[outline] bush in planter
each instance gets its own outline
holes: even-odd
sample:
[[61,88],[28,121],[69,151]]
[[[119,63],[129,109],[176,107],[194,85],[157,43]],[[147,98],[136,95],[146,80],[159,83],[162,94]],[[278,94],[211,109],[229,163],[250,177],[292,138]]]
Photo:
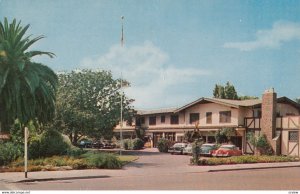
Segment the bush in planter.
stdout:
[[263,134],[257,136],[256,137],[254,133],[248,133],[247,136],[247,140],[248,138],[250,142],[255,148],[255,154],[258,155],[272,155],[273,153],[273,152],[272,148],[267,140],[266,136]]
[[143,148],[144,146],[144,141],[143,140],[139,138],[135,138],[132,142],[132,149],[134,150],[138,150]]
[[12,142],[5,142],[7,143],[0,144],[0,166],[5,165],[7,165],[13,161],[14,161],[18,158],[22,156],[24,151],[22,146],[20,145],[13,144]]
[[159,151],[159,152],[163,152],[167,153],[168,151],[169,146],[170,148],[170,141],[164,138],[161,138],[157,143],[157,147]]
[[200,156],[200,150],[203,143],[203,141],[197,140],[193,142],[192,147],[192,156],[193,156],[191,160],[191,164],[198,164],[198,163]]

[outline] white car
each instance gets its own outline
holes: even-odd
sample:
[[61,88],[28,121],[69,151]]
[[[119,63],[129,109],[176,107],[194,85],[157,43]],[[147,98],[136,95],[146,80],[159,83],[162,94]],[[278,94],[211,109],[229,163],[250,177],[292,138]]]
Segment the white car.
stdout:
[[192,155],[192,144],[188,144],[183,150],[183,154]]
[[183,154],[183,149],[188,146],[187,145],[186,143],[175,143],[173,146],[168,149],[168,152],[172,154]]

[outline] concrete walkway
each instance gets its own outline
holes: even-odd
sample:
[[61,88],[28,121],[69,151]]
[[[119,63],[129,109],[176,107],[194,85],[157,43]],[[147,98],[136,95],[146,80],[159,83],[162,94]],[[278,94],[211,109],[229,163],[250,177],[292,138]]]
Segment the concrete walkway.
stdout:
[[193,166],[189,165],[190,156],[180,156],[157,152],[157,149],[146,149],[144,150],[127,154],[139,155],[139,159],[127,165],[122,169],[114,170],[96,169],[80,170],[58,171],[51,171],[29,172],[26,180],[23,172],[14,172],[0,173],[0,182],[4,183],[14,183],[29,182],[42,181],[65,180],[83,179],[102,178],[118,177],[133,176],[154,175],[158,173],[174,174],[179,173],[194,173],[213,172],[224,171],[247,170],[275,168],[285,168],[300,167],[300,162],[269,163],[245,164],[229,165],[207,166]]

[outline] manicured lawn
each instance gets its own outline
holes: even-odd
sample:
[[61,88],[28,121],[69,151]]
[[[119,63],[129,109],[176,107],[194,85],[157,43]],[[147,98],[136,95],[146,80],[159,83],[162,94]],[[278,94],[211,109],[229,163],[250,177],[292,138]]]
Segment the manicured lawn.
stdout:
[[[137,156],[128,155],[124,155],[120,156],[116,154],[99,152],[88,151],[88,152],[82,154],[78,156],[54,156],[46,158],[36,159],[28,161],[28,171],[42,171],[40,170],[47,171],[64,170],[81,169],[91,169],[95,168],[106,169],[119,169],[123,166],[137,159]],[[0,172],[20,172],[24,171],[24,159],[19,159],[13,162],[8,166],[4,168],[0,168]]]
[[256,163],[265,163],[284,162],[294,162],[299,161],[299,158],[288,156],[268,156],[262,155],[264,156],[243,155],[244,156],[236,156],[225,158],[216,158],[200,159],[198,163],[198,165],[216,165],[237,164]]

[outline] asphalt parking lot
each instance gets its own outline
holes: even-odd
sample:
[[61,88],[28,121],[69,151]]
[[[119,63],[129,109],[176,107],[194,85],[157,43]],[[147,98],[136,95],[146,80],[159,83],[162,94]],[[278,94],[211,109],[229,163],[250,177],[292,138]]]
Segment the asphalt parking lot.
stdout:
[[[23,173],[5,173],[1,174],[0,187],[7,188],[26,190],[175,190],[221,190],[225,189],[234,190],[244,190],[249,189],[253,190],[262,189],[274,190],[283,189],[300,189],[299,183],[300,177],[300,162],[276,164],[252,164],[209,166],[191,166],[189,163],[191,156],[183,155],[172,155],[168,153],[160,153],[155,149],[147,149],[139,151],[126,151],[122,153],[138,155],[139,159],[127,165],[123,169],[117,170],[94,169],[82,170],[60,171],[33,172],[29,173],[30,180],[27,182],[22,181],[24,178]],[[247,170],[241,170],[246,167],[250,168]],[[268,167],[259,169],[257,167]],[[221,169],[226,171],[217,171]]]

